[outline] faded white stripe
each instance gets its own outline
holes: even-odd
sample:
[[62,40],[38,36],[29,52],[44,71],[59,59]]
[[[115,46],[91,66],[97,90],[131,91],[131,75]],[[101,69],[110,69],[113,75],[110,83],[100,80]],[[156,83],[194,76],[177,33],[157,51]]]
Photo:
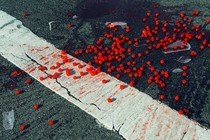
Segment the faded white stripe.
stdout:
[[[101,73],[95,76],[87,75],[77,80],[72,79],[73,76],[67,77],[63,73],[59,79],[57,80],[70,91],[72,95],[81,101],[76,100],[68,95],[66,89],[62,88],[54,79],[47,79],[43,81],[38,80],[40,76],[46,76],[46,74],[38,69],[38,65],[30,60],[25,54],[25,53],[40,64],[46,66],[48,69],[57,62],[61,62],[61,58],[59,57],[60,51],[51,44],[35,35],[28,29],[23,26],[21,21],[18,20],[2,11],[0,11],[0,52],[2,56],[26,72],[41,83],[69,101],[69,102],[73,103],[94,117],[108,129],[112,129],[114,124],[116,130],[120,129],[119,133],[127,139],[136,140],[163,140],[167,139],[174,140],[179,140],[182,138],[185,140],[189,140],[193,139],[198,140],[208,140],[210,137],[210,131],[202,127],[197,123],[183,116],[178,115],[178,113],[167,106],[153,99],[149,96],[132,87],[128,87],[123,90],[119,90],[119,85],[126,84],[107,74],[101,72]],[[79,71],[85,71],[85,68],[79,70],[77,67],[73,67],[71,63],[60,66],[64,68],[67,67],[75,71],[75,75],[79,75]],[[117,99],[114,103],[109,103],[105,100],[109,97],[113,97]],[[79,63],[85,64],[85,63],[69,55],[68,57]],[[104,85],[100,81],[104,78],[111,81]],[[92,103],[96,104],[100,109],[93,105],[90,104]],[[52,74],[52,70],[45,71]],[[48,62],[48,64],[44,63]]]

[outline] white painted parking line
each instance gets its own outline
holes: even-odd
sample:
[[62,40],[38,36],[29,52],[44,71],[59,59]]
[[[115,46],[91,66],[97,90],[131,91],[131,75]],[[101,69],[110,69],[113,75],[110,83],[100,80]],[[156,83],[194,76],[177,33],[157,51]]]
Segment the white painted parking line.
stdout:
[[[197,123],[185,117],[178,114],[177,111],[173,110],[167,106],[153,99],[149,96],[132,87],[128,87],[123,90],[120,90],[120,85],[126,84],[102,72],[94,76],[88,74],[79,78],[74,81],[73,76],[79,76],[80,72],[85,72],[88,65],[80,69],[76,66],[72,66],[72,62],[61,65],[62,69],[70,68],[73,75],[66,76],[65,71],[59,76],[57,80],[48,78],[44,80],[40,80],[40,76],[47,77],[47,74],[53,74],[58,70],[51,70],[50,67],[58,62],[62,63],[61,50],[59,50],[51,44],[35,35],[28,29],[22,25],[22,22],[9,15],[2,11],[0,11],[0,54],[9,61],[26,72],[47,87],[70,102],[76,105],[94,117],[108,129],[112,129],[114,124],[114,126],[124,138],[132,140],[181,140],[179,139],[188,140],[209,140],[210,136],[210,130],[204,128]],[[80,64],[85,65],[87,64],[69,55],[67,57]],[[41,65],[47,67],[47,71],[40,71],[38,67]],[[108,104],[107,99],[110,97],[117,99],[113,102]],[[110,80],[107,84],[101,84],[102,79]]]

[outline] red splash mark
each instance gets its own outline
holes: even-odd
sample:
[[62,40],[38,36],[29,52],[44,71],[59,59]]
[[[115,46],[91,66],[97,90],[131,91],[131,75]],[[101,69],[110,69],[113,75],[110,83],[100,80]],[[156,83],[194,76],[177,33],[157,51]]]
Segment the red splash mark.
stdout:
[[87,91],[80,91],[80,95],[81,95]]
[[[149,116],[148,118],[144,124],[143,123],[143,128],[141,129],[143,132],[143,133],[140,137],[142,138],[140,139],[145,139],[146,131],[147,133],[148,124],[150,124],[150,128],[152,124],[153,124],[155,116],[156,111],[154,110],[152,114],[152,116],[151,120]],[[154,106],[154,104],[153,104],[149,107]]]
[[141,130],[143,131],[140,131],[144,133],[140,136],[140,138],[142,140],[146,139],[145,138],[146,133],[147,129],[147,125],[149,124],[149,120],[148,118],[144,124],[143,123],[143,128]]
[[[31,70],[31,69],[34,63],[33,61],[32,63],[31,63],[26,66],[25,66],[24,70],[25,72]],[[31,66],[31,65],[32,65],[32,66]]]
[[157,124],[158,122],[158,133],[157,131],[156,136],[160,136],[160,134],[162,127],[162,120],[161,122],[160,117],[158,117],[157,122],[158,120]]
[[137,130],[135,129],[139,128],[139,123],[141,120],[141,118],[139,118],[131,133],[132,134]]
[[132,94],[130,93],[124,96],[125,98],[129,96],[130,95]]
[[94,103],[98,102],[100,99],[99,97],[97,100],[96,99]]
[[[37,51],[33,53],[41,52],[49,48],[47,45],[46,47],[42,48],[33,48],[32,47],[31,52],[35,51]],[[36,47],[35,45],[34,47]]]
[[[162,125],[164,120],[162,120],[162,115],[161,113],[159,117],[158,115],[157,121],[158,125],[158,130],[156,134],[156,136],[160,136],[161,134],[160,135],[163,126]],[[163,131],[166,135],[167,133],[171,128],[170,124],[171,125],[174,124],[174,120],[171,120],[169,117],[167,121],[169,123],[165,125],[165,130]],[[168,114],[170,110],[168,109],[165,110],[165,109],[163,105],[162,107],[158,109],[163,110],[164,110],[163,113]],[[180,125],[179,121],[177,125]]]
[[54,54],[54,52],[51,53],[46,56],[50,56]]
[[29,72],[30,73],[36,70],[36,67],[32,68]]
[[48,49],[50,47],[47,46],[43,49]]
[[61,55],[59,55],[58,53],[56,54],[51,55],[52,58],[56,59],[61,57]]
[[197,132],[196,127],[194,127],[194,133],[192,139],[193,140],[195,140],[196,130]]
[[97,90],[93,90],[93,91],[84,92],[87,93],[82,95],[84,96],[79,97],[80,99],[86,96],[91,93],[93,93]]
[[55,89],[56,92],[60,91],[62,88],[58,88],[60,89]]
[[46,56],[45,58],[44,56],[39,59],[40,60],[42,60],[46,58]]
[[118,87],[122,84],[115,84],[114,87]]
[[152,104],[151,104],[148,109],[149,112],[155,109],[152,108],[156,105]]
[[170,110],[168,109],[163,112],[166,114],[168,114]]
[[116,95],[118,92],[118,90],[114,92],[113,95]]
[[9,75],[12,77],[16,77],[22,74],[22,72],[14,71]]
[[35,48],[35,49],[30,49],[34,51],[35,50],[38,52],[44,51],[42,50],[44,49],[39,49]]
[[44,63],[44,65],[49,64],[49,61],[48,61]]

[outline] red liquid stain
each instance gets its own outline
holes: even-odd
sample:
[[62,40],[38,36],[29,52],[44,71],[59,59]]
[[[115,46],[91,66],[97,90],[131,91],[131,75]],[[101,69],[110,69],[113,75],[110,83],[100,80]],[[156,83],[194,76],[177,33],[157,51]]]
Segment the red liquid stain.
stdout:
[[46,58],[47,57],[41,57],[40,60],[42,60]]
[[30,73],[36,70],[36,67],[32,68],[29,72]]
[[9,75],[12,77],[16,77],[22,74],[22,72],[14,71]]

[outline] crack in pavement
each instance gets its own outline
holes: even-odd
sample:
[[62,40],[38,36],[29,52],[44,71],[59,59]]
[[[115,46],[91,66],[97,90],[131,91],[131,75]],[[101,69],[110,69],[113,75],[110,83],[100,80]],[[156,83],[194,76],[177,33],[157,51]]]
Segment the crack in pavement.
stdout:
[[202,32],[205,28],[206,30],[206,28],[209,24],[210,23],[206,23],[201,27],[201,31],[199,32]]
[[91,103],[88,105],[92,105],[96,107],[101,111],[101,110],[95,103]]
[[184,131],[183,135],[180,140],[183,140],[190,126],[188,125],[186,130]]
[[[62,88],[66,90],[68,95],[74,99],[85,105],[91,105],[96,107],[97,109],[101,111],[100,107],[99,107],[94,103],[85,103],[83,102],[79,99],[72,95],[70,91],[57,80],[59,79],[56,79],[56,83],[62,87]],[[32,58],[25,52],[26,57],[28,58],[33,62],[40,66],[42,66],[42,65]],[[45,71],[43,72],[47,75],[49,74]]]
[[28,62],[30,61],[23,58],[16,56],[12,53],[10,54],[15,57],[25,61]]
[[124,124],[126,120],[126,118],[124,121],[120,126],[118,130],[116,130],[114,124],[112,120],[113,125],[112,129],[114,132],[118,132],[116,133],[121,136],[123,140],[127,140],[119,133],[120,131],[120,130]]
[[70,91],[59,82],[57,78],[56,81],[62,88],[66,90],[68,95],[81,103],[85,104],[81,101],[81,100],[72,95]]
[[12,24],[18,19],[14,19],[10,21],[11,22],[6,23],[0,27],[0,29],[2,29],[8,25]]
[[184,136],[185,136],[187,132],[186,130],[180,140],[183,140]]

